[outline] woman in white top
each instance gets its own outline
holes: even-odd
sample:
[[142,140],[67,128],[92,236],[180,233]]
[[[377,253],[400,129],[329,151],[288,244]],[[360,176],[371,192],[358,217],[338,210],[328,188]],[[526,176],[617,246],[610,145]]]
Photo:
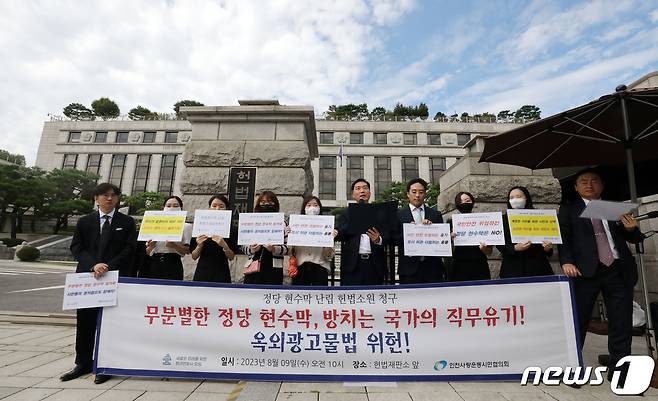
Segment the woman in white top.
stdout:
[[[331,267],[331,263],[334,253],[334,247],[315,247],[295,246],[289,248],[289,253],[297,257],[298,271],[296,276],[292,278],[292,285],[303,285],[328,286],[328,277]],[[322,205],[320,199],[314,196],[305,198],[301,209],[301,214],[312,215],[319,215],[321,211]]]
[[[189,244],[191,239],[192,229],[192,224],[185,223],[182,242],[168,241],[155,241],[149,240],[146,245],[146,254],[150,256],[151,260],[149,272],[147,277],[150,278],[176,280],[183,280],[184,275],[181,257],[189,252]],[[163,211],[178,211],[182,210],[183,204],[182,200],[176,196],[171,196],[165,200]]]

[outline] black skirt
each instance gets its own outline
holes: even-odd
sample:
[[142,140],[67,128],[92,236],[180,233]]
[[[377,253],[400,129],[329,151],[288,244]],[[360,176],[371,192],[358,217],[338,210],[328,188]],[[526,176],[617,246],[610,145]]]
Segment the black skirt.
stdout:
[[175,253],[156,253],[150,257],[151,259],[150,267],[147,278],[175,280],[183,280],[184,276],[182,263],[180,254]]

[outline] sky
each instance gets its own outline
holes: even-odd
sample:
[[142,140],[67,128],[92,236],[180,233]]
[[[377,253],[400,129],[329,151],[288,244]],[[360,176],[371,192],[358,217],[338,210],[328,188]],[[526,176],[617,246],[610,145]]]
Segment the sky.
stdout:
[[123,115],[138,105],[160,112],[172,112],[173,103],[188,98],[210,105],[237,105],[238,99],[278,99],[282,105],[313,105],[318,116],[332,104],[367,103],[370,109],[380,105],[391,110],[398,101],[406,105],[428,104],[431,118],[436,112],[468,114],[514,110],[527,103],[539,106],[544,117],[587,102],[658,69],[658,0],[557,1],[553,0],[522,1],[318,0],[168,0],[58,1],[2,0],[0,4],[0,149],[25,155],[28,165],[34,164],[43,124],[51,115],[60,116],[65,106],[76,101],[89,107],[93,100],[107,96],[118,104]]

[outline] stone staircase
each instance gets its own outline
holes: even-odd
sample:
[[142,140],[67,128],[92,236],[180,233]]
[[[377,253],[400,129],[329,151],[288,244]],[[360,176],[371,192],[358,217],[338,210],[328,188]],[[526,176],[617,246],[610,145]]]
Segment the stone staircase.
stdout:
[[40,252],[39,260],[44,261],[74,261],[74,259],[69,248],[72,240],[72,236],[57,236],[60,237],[41,245],[37,244],[35,245]]

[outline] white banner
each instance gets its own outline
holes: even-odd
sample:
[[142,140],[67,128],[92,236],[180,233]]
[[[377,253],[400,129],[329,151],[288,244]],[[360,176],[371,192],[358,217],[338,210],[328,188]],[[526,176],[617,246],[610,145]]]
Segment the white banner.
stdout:
[[452,251],[450,231],[450,224],[419,224],[403,223],[403,232],[404,250],[405,256],[452,256]]
[[562,244],[560,229],[556,210],[552,209],[543,210],[537,209],[507,209],[507,215],[510,231],[511,242],[516,244],[528,241],[541,244],[544,241],[548,241],[554,244]]
[[371,381],[494,379],[518,380],[527,366],[578,366],[581,359],[577,345],[569,280],[564,275],[536,278],[490,281],[467,285],[453,283],[419,286],[308,289],[304,287],[252,286],[120,278],[121,299],[117,307],[103,309],[97,345],[97,373],[137,376],[148,376],[284,380]]
[[118,271],[114,270],[106,273],[97,279],[94,277],[94,273],[70,273],[66,275],[62,309],[65,310],[90,308],[97,307],[112,306],[117,305]]
[[264,245],[269,244],[276,245],[280,245],[284,243],[284,230],[285,226],[283,213],[240,213],[239,217],[238,240],[238,245],[248,245],[259,244]]
[[502,212],[491,212],[489,213],[458,213],[452,215],[453,223],[453,231],[456,235],[454,240],[455,246],[461,246],[478,245],[481,243],[488,245],[504,245],[505,241],[503,227]]
[[287,239],[287,244],[293,246],[324,247],[334,247],[334,240],[333,233],[335,216],[292,215],[290,216],[289,222],[290,232]]
[[232,212],[229,210],[196,210],[195,213],[192,237],[197,237],[201,235],[212,236],[217,235],[227,239],[230,235],[231,222]]

